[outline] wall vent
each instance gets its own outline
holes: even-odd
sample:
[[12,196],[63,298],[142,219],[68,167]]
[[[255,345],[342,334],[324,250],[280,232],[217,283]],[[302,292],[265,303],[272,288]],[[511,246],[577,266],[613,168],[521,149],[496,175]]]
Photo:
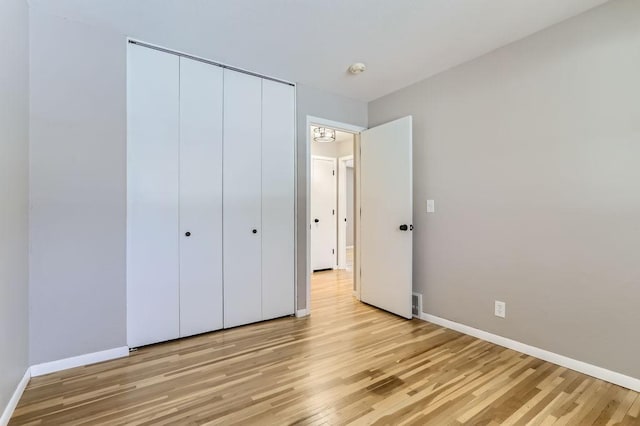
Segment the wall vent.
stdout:
[[415,317],[420,318],[422,311],[422,294],[416,293],[412,293],[412,316]]

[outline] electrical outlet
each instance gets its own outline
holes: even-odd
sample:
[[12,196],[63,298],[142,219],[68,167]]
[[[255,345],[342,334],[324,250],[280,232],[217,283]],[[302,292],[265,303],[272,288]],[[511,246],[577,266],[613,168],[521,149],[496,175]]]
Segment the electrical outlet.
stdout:
[[496,300],[495,303],[495,310],[494,312],[495,316],[502,318],[506,318],[506,303],[501,301]]

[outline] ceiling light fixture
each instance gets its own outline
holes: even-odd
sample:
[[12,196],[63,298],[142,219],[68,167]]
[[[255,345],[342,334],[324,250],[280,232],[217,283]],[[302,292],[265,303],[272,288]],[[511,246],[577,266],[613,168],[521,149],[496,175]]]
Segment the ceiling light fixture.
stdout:
[[353,63],[348,69],[348,71],[352,74],[358,74],[363,73],[366,69],[366,65],[363,63]]
[[336,138],[335,130],[321,127],[317,127],[313,129],[313,140],[317,142],[327,143],[328,142],[334,142]]

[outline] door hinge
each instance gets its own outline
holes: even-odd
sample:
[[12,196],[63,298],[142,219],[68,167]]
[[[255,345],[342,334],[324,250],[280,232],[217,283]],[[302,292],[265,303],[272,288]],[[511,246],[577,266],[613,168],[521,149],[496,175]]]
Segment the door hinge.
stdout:
[[335,209],[332,209],[332,215],[335,215]]
[[333,176],[335,176],[335,170],[333,170],[332,173]]
[[332,249],[332,254],[335,254],[335,249]]

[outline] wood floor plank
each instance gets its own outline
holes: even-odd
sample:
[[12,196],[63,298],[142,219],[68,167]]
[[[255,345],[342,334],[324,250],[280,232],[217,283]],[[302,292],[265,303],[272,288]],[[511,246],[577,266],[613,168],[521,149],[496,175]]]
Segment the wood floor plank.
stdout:
[[640,425],[640,398],[637,393],[525,355],[419,320],[408,321],[356,301],[352,295],[352,271],[328,271],[314,274],[312,281],[312,316],[305,318],[285,318],[141,348],[126,358],[34,378],[30,382],[11,420],[10,425],[261,425],[284,424],[301,425],[371,424],[414,425],[535,425]]

